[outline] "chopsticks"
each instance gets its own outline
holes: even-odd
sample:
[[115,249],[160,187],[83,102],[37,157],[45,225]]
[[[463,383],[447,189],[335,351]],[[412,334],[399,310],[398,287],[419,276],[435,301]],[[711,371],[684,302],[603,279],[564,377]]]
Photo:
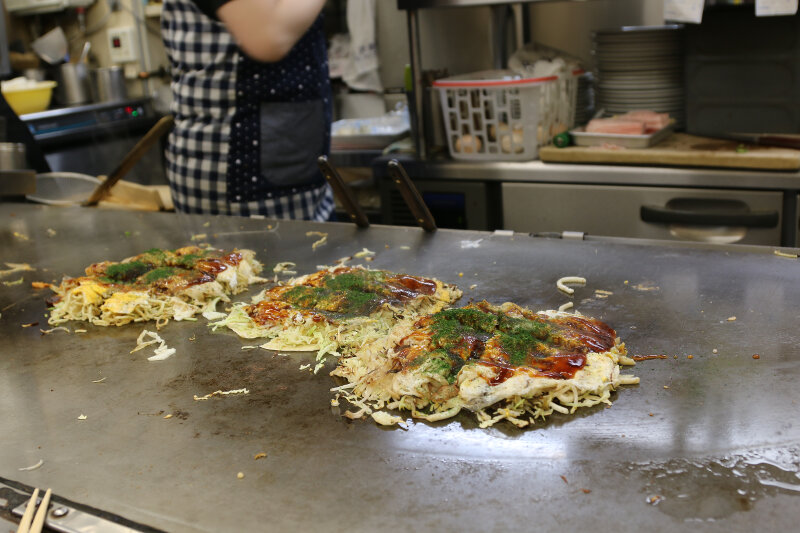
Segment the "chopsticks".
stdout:
[[[36,488],[33,493],[29,501],[16,533],[40,533],[43,527],[52,491],[48,488],[43,497],[40,505],[34,517],[34,512],[40,489]],[[34,521],[31,523],[31,518]]]

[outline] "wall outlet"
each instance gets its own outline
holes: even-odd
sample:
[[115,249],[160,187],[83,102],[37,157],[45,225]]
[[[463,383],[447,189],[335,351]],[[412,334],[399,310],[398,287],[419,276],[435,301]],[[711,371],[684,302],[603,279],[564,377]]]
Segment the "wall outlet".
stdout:
[[139,59],[138,54],[138,45],[136,29],[132,26],[122,26],[124,27],[109,28],[107,33],[111,62],[118,63],[123,63],[136,61]]

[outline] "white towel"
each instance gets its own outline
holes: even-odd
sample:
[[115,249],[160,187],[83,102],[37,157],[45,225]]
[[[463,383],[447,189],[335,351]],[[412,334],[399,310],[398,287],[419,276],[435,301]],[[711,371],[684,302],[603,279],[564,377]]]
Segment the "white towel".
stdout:
[[350,54],[351,64],[345,70],[342,75],[343,80],[353,89],[379,92],[383,89],[378,70],[379,64],[378,48],[376,38],[376,0],[347,0],[347,20],[350,37]]

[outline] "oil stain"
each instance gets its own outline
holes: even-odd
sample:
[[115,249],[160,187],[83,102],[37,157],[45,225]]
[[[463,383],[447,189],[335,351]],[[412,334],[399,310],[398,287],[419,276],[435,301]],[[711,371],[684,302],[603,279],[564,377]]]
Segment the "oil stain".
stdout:
[[661,464],[645,463],[632,464],[629,468],[645,475],[647,480],[644,490],[646,494],[644,501],[654,506],[662,512],[675,518],[686,521],[714,521],[726,518],[736,513],[750,511],[760,498],[781,494],[800,496],[800,455],[797,449],[782,449],[751,452],[746,454],[699,460],[676,459]]

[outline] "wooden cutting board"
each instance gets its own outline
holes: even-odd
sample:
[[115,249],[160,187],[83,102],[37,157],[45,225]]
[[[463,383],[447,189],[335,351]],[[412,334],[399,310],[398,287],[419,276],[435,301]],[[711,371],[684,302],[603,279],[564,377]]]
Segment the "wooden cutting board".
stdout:
[[682,133],[674,133],[657,145],[645,148],[584,147],[572,146],[564,148],[548,146],[539,149],[540,160],[547,162],[654,165],[714,167],[748,169],[787,170],[800,170],[800,150],[774,147],[761,146],[733,141],[700,137]]

